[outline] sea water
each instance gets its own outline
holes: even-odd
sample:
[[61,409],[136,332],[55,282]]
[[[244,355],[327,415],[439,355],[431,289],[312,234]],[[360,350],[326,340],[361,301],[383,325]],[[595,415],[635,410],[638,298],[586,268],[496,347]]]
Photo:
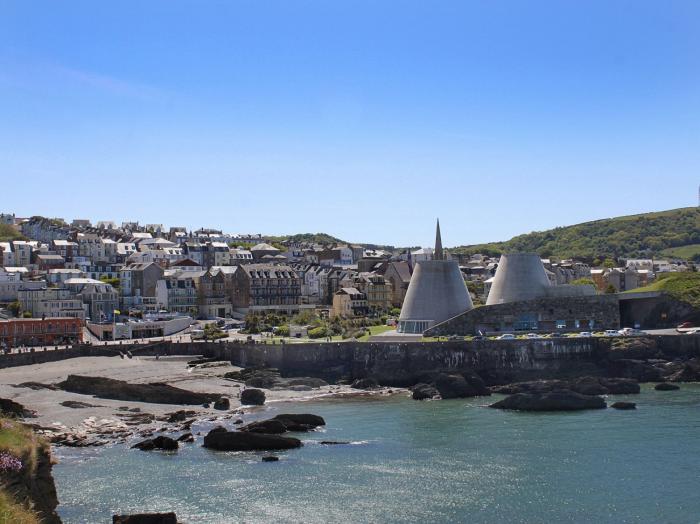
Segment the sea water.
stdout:
[[[323,431],[295,434],[305,442],[302,448],[279,453],[280,462],[261,463],[262,453],[214,452],[201,447],[201,435],[195,444],[182,444],[178,453],[144,452],[119,444],[101,448],[81,449],[58,448],[54,471],[60,503],[59,513],[65,523],[110,523],[112,514],[151,511],[174,511],[185,523],[259,522],[263,523],[388,522],[550,523],[561,522],[630,523],[700,523],[700,385],[683,385],[679,392],[658,392],[644,385],[641,395],[609,396],[607,401],[626,400],[637,402],[638,410],[620,411],[612,409],[562,413],[517,413],[487,408],[497,397],[418,402],[403,396],[270,404],[259,417],[268,417],[280,412],[315,413],[327,419]],[[320,440],[346,441],[350,444],[320,445]],[[212,426],[193,426],[203,434]]]

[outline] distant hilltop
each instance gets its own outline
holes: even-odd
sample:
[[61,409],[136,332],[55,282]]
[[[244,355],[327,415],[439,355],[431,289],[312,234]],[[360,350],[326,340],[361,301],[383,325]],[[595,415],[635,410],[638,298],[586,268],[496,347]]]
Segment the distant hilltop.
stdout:
[[625,258],[672,257],[700,261],[700,209],[692,207],[605,219],[552,229],[545,231],[523,234],[506,241],[464,246],[451,249],[452,253],[472,254],[479,253],[495,256],[505,252],[535,252],[546,258],[552,257],[561,259],[572,258],[591,261],[605,257],[616,259]]

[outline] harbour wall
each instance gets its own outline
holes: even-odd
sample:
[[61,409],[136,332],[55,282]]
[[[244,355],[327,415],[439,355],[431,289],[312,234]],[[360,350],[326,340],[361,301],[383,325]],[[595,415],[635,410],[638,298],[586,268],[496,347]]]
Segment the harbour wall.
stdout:
[[235,365],[245,367],[263,366],[277,368],[285,376],[320,376],[331,380],[373,377],[383,384],[400,386],[414,383],[430,373],[474,370],[490,381],[496,382],[585,375],[604,375],[611,361],[620,360],[661,358],[669,360],[700,356],[700,336],[680,335],[619,338],[590,338],[424,342],[367,342],[311,343],[278,345],[255,343],[212,342],[174,343],[169,341],[147,344],[84,345],[62,350],[30,352],[0,356],[0,368],[43,363],[85,356],[118,356],[129,352],[135,356],[199,355],[229,361]]

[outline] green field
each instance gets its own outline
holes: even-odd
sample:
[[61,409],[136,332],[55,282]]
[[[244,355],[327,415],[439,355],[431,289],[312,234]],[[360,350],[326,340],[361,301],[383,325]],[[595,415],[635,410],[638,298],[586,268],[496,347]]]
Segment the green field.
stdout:
[[680,258],[686,260],[692,260],[700,256],[700,244],[692,244],[673,248],[669,248],[662,251],[661,254],[665,256],[676,258]]

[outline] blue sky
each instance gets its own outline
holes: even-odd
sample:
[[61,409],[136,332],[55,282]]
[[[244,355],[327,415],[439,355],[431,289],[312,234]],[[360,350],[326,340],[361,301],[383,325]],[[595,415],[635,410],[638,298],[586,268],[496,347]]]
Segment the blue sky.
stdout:
[[273,234],[324,231],[348,240],[404,245],[431,244],[435,218],[440,216],[445,246],[511,238],[515,234],[604,217],[695,205],[700,177],[700,1],[665,1],[327,1],[50,1],[0,0],[0,210],[71,218],[130,220]]

